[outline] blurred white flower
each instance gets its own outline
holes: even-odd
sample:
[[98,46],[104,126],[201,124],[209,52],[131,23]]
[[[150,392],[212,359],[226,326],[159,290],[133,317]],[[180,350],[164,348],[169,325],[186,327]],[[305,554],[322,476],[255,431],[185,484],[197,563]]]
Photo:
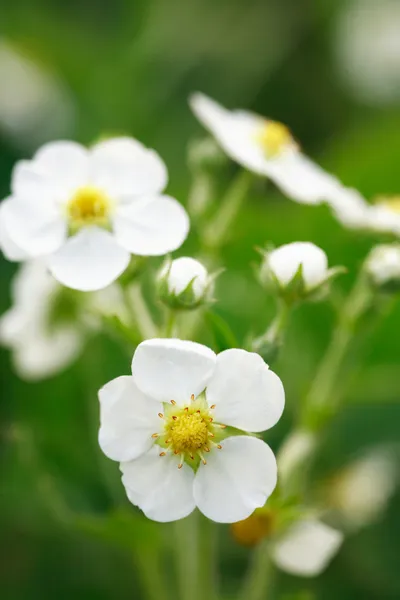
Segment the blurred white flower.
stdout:
[[385,509],[399,482],[399,465],[395,455],[390,448],[376,448],[351,464],[335,477],[329,489],[329,503],[338,510],[344,518],[348,527],[353,528],[363,527],[376,520]]
[[75,108],[71,93],[60,79],[31,58],[22,54],[19,49],[7,41],[0,39],[0,80],[8,84],[0,86],[0,129],[13,140],[16,145],[30,150],[50,139],[71,134],[75,119]]
[[299,521],[292,525],[274,545],[272,549],[272,557],[277,566],[284,571],[296,575],[304,577],[314,577],[321,574],[338,551],[343,541],[343,534],[339,531],[325,524],[318,520],[309,518]]
[[163,267],[159,275],[160,296],[163,301],[169,305],[176,308],[193,308],[199,305],[203,301],[209,298],[212,291],[214,278],[210,276],[202,263],[190,257],[181,257],[172,261],[168,261]]
[[101,291],[85,295],[70,291],[62,286],[50,275],[43,260],[37,259],[23,263],[12,280],[11,293],[13,305],[0,319],[0,344],[11,350],[14,367],[20,377],[27,380],[37,380],[52,376],[72,364],[79,354],[89,333],[99,330],[100,325],[99,315],[118,315],[122,320],[126,319],[125,310],[120,289],[115,284]]
[[366,262],[366,270],[373,283],[378,286],[385,286],[393,284],[398,288],[400,287],[400,245],[396,244],[384,244],[374,247],[371,251]]
[[[132,361],[132,376],[119,377],[105,385],[99,392],[101,411],[100,445],[104,453],[112,459],[121,462],[122,478],[130,501],[141,508],[148,518],[158,521],[170,521],[180,519],[191,513],[196,506],[209,518],[218,522],[234,522],[246,518],[258,507],[263,506],[275,487],[277,479],[276,461],[271,449],[262,440],[249,436],[246,432],[259,432],[271,427],[280,419],[284,406],[284,390],[281,382],[258,355],[237,349],[226,350],[217,356],[209,348],[193,342],[174,339],[153,339],[139,344]],[[241,435],[232,435],[229,426],[243,430]]]
[[174,198],[160,194],[167,182],[166,167],[158,155],[132,138],[114,138],[97,144],[88,150],[79,144],[71,141],[52,142],[39,149],[32,160],[17,162],[12,179],[12,196],[3,202],[1,213],[1,227],[7,238],[30,257],[45,256],[50,271],[59,282],[68,287],[83,291],[91,291],[103,288],[119,277],[129,264],[131,255],[162,255],[179,247],[187,236],[190,223],[185,210]]
[[215,137],[223,149],[232,159],[251,171],[270,178],[285,194],[294,200],[302,203],[317,204],[326,200],[340,183],[335,177],[327,173],[303,154],[296,143],[287,127],[281,123],[269,120],[255,114],[243,110],[229,111],[203,94],[197,93],[190,98],[190,105],[195,115],[202,123]]
[[368,103],[375,104],[382,104],[400,101],[400,6],[397,0],[354,0],[344,4],[338,20],[335,41],[335,47],[338,66],[341,72],[343,79],[355,96]]

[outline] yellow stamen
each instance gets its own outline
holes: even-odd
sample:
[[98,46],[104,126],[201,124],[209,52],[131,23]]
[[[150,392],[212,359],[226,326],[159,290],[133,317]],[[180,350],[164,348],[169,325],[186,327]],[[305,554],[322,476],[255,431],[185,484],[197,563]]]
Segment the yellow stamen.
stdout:
[[292,137],[289,129],[283,124],[279,122],[267,120],[256,134],[256,139],[262,147],[265,153],[268,158],[273,158],[279,155],[284,149],[287,146],[292,142]]
[[400,195],[395,195],[393,196],[383,196],[379,197],[376,199],[376,203],[390,210],[395,213],[400,213]]
[[112,208],[112,202],[102,190],[92,186],[86,186],[77,190],[75,194],[68,203],[66,209],[70,226],[74,229],[78,229],[83,226],[88,225],[108,226]]

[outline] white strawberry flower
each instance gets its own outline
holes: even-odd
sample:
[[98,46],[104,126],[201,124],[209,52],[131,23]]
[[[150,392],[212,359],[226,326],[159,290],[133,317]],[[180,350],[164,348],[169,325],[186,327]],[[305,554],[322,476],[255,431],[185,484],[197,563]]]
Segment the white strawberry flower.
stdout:
[[118,314],[122,320],[126,319],[122,296],[118,286],[112,285],[100,291],[89,294],[82,294],[63,287],[50,275],[43,260],[35,259],[22,264],[13,279],[11,287],[12,307],[0,317],[0,345],[9,348],[12,353],[12,360],[16,373],[24,380],[38,380],[52,376],[66,368],[76,360],[89,334],[98,330],[100,326],[99,315]]
[[344,538],[343,533],[314,518],[301,519],[291,526],[274,544],[272,548],[272,559],[280,569],[291,574],[304,577],[314,577],[322,573],[339,550]]
[[397,291],[400,287],[400,244],[381,244],[372,249],[366,261],[366,271],[372,282],[376,286],[383,288],[392,289]]
[[284,408],[284,390],[279,377],[269,369],[260,356],[240,349],[227,350],[216,356],[212,350],[198,343],[173,339],[151,339],[140,344],[133,357],[132,376],[121,376],[106,384],[99,392],[101,415],[99,442],[103,451],[108,457],[121,463],[122,478],[128,497],[133,504],[138,505],[148,518],[164,522],[184,518],[197,507],[207,517],[218,522],[235,522],[246,518],[258,507],[263,506],[275,487],[277,480],[277,468],[274,454],[266,443],[248,433],[265,431],[278,421]]
[[229,157],[250,171],[269,178],[290,198],[300,203],[317,204],[327,200],[340,184],[337,178],[327,173],[302,153],[287,127],[281,123],[270,120],[250,112],[241,110],[229,111],[210,98],[199,92],[190,97],[190,105],[195,115],[214,137]]
[[48,267],[55,278],[65,286],[84,291],[91,291],[103,288],[119,277],[129,264],[131,254],[144,256],[163,255],[179,247],[187,236],[189,223],[185,209],[174,199],[161,193],[167,182],[167,170],[160,157],[132,138],[116,138],[101,142],[88,149],[75,142],[63,141],[48,143],[38,150],[33,159],[20,161],[15,167],[12,178],[12,195],[1,204],[1,236],[7,255],[11,257],[10,245],[29,257],[46,256]]

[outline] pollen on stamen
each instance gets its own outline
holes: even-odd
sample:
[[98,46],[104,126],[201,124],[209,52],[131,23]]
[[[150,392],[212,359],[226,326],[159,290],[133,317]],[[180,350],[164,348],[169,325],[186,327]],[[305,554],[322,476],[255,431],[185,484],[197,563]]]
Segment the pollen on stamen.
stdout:
[[153,433],[151,437],[154,438],[154,439],[159,437],[159,434],[157,433]]
[[216,404],[214,404],[210,406],[210,409],[215,409],[216,408]]
[[206,453],[210,452],[210,448],[206,446],[203,447],[205,448],[203,448],[205,452],[208,452]]
[[191,394],[191,401],[194,401],[195,399],[195,395],[193,394]]
[[158,412],[158,416],[163,419],[164,418],[164,414],[160,412],[159,414]]
[[220,444],[218,444],[217,447],[218,449],[222,449],[222,445]]
[[165,453],[164,451],[160,453],[159,456],[161,457],[166,456],[166,451]]
[[183,463],[182,462],[178,464],[178,469],[181,469],[183,467]]
[[176,405],[176,401],[175,400],[171,400],[170,402],[174,407]]
[[177,420],[177,416],[175,415],[173,415],[172,418],[175,422]]

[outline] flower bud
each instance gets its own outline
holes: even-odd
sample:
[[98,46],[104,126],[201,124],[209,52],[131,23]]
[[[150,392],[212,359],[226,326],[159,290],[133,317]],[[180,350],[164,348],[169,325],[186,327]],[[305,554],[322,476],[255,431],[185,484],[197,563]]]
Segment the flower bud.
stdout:
[[214,277],[209,275],[205,267],[198,261],[190,257],[182,257],[172,261],[168,261],[161,270],[159,277],[159,294],[162,301],[173,309],[193,309],[210,300],[213,288]]
[[309,242],[294,242],[280,247],[264,254],[264,259],[260,269],[260,277],[262,284],[282,297],[289,303],[308,298],[313,299],[319,299],[326,290],[326,285],[330,279],[343,270],[340,268],[328,269],[328,260],[324,250]]
[[366,262],[366,272],[373,286],[390,293],[400,291],[400,244],[383,244],[375,247],[371,250]]

